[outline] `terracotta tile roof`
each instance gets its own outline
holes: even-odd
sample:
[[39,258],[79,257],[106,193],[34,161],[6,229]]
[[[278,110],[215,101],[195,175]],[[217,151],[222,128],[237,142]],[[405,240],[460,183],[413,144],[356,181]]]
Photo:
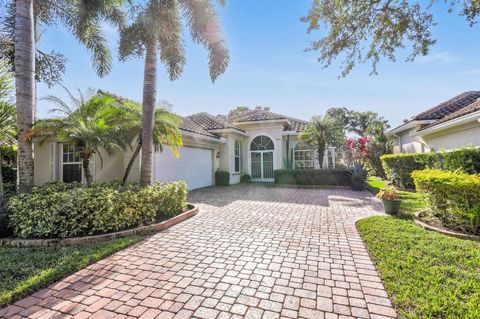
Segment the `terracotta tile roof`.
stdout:
[[477,100],[480,96],[480,91],[468,91],[470,92],[465,92],[449,100],[427,110],[415,116],[412,120],[439,120],[469,105]]
[[285,128],[285,131],[294,131],[298,132],[301,131],[307,122],[299,119],[294,118],[264,110],[255,109],[253,110],[247,111],[234,116],[228,118],[228,121],[233,123],[244,122],[266,121],[271,120],[286,120],[291,124]]
[[480,111],[480,98],[477,98],[475,101],[467,106],[460,109],[453,113],[452,113],[433,123],[420,129],[419,131],[423,130],[454,119],[470,114],[475,112]]
[[202,124],[199,124],[198,117],[195,117],[196,114],[190,116],[182,117],[182,122],[180,126],[180,129],[186,131],[198,134],[216,138],[219,138],[219,136],[215,134],[211,133],[206,129],[204,128]]

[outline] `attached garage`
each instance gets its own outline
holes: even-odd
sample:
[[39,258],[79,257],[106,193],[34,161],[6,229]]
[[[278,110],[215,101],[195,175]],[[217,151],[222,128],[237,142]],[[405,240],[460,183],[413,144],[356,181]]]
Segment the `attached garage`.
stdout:
[[188,189],[193,189],[211,186],[213,185],[213,157],[212,150],[208,149],[188,147],[184,147],[179,150],[180,157],[175,157],[169,149],[166,147],[162,153],[157,152],[155,153],[154,174],[155,181],[168,182],[182,180],[186,181]]

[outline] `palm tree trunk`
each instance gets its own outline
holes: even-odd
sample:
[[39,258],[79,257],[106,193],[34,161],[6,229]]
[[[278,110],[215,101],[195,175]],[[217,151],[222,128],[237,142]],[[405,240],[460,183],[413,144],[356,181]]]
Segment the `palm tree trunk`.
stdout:
[[15,73],[18,135],[18,158],[17,162],[18,174],[18,188],[20,192],[30,192],[33,186],[33,177],[34,169],[32,143],[30,139],[26,139],[26,135],[33,125],[33,114],[35,107],[35,52],[34,29],[33,6],[33,0],[16,0],[15,31]]
[[90,163],[89,158],[82,158],[82,164],[84,173],[86,180],[87,186],[91,186],[92,182],[92,174],[91,174],[89,165]]
[[134,152],[133,153],[131,158],[126,168],[123,179],[122,180],[122,185],[125,185],[129,175],[134,162],[138,156],[142,147],[142,144],[140,140]]
[[150,185],[152,179],[153,157],[154,146],[153,139],[154,117],[156,101],[156,82],[158,45],[157,41],[151,41],[147,46],[146,51],[144,71],[143,99],[142,110],[142,150],[140,180],[140,185],[143,186]]
[[320,143],[317,145],[318,159],[320,169],[323,169],[323,164],[325,152],[325,145],[324,143]]

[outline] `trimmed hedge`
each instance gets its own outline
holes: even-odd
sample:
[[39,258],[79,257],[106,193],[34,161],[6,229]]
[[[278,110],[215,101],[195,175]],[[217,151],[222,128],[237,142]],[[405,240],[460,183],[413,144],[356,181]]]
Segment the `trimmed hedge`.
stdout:
[[470,148],[464,148],[448,152],[437,152],[413,154],[388,154],[381,157],[383,167],[385,171],[387,179],[391,181],[395,186],[407,189],[414,189],[414,183],[411,174],[414,170],[431,169],[438,169],[451,171],[460,170],[465,173],[472,174],[480,173],[480,149]]
[[433,169],[433,170],[414,171],[412,174],[417,191],[424,195],[431,209],[433,215],[439,219],[445,227],[475,234],[480,234],[480,176],[456,172],[446,171]]
[[186,207],[186,200],[187,188],[185,182],[176,182],[172,183],[158,183],[140,189],[137,185],[124,186],[100,184],[87,187],[71,184],[57,183],[35,188],[31,194],[19,194],[11,198],[8,205],[9,210],[10,224],[16,236],[22,238],[64,238],[93,235],[123,230],[153,223],[159,220],[166,219],[184,211]]
[[242,174],[240,178],[240,183],[249,183],[251,182],[251,178],[250,175],[246,174]]
[[229,186],[230,184],[230,176],[229,172],[223,171],[216,171],[215,174],[215,185],[218,186]]
[[351,186],[351,175],[348,170],[340,169],[311,170],[290,170],[282,169],[280,170],[275,170],[274,173],[275,184],[292,185],[308,185],[331,186]]

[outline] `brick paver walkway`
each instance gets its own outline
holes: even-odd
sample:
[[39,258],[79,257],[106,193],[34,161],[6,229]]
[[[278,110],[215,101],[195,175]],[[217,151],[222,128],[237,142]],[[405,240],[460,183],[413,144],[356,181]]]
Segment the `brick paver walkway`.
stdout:
[[375,268],[355,227],[355,220],[382,212],[381,204],[366,192],[354,192],[347,190],[277,188],[256,185],[197,190],[190,194],[190,201],[200,204],[202,214],[92,265],[49,287],[0,311],[0,317],[61,318],[65,317],[86,318],[269,318],[388,318],[396,316]]

